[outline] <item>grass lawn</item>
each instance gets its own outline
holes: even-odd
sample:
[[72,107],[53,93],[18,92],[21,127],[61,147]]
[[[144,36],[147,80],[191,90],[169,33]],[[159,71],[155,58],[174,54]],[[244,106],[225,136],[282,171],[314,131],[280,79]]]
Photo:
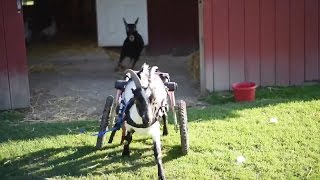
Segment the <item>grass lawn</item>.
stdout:
[[[173,125],[169,125],[169,136],[162,137],[163,161],[167,179],[320,179],[320,85],[314,85],[305,87],[289,88],[271,88],[259,89],[257,93],[257,101],[250,103],[233,103],[229,93],[216,93],[204,98],[208,102],[214,104],[207,107],[188,109],[190,145],[190,153],[185,156],[181,155],[179,134],[173,130]],[[120,141],[120,132],[118,132],[113,144],[107,144],[103,150],[96,151],[94,147],[96,139],[92,134],[97,132],[99,124],[97,120],[79,121],[59,123],[30,123],[22,122],[23,114],[16,112],[1,112],[0,117],[0,179],[41,179],[45,178],[66,179],[157,179],[157,170],[153,155],[151,139],[134,134],[131,146],[132,153],[130,158],[121,158],[122,146],[118,145]],[[237,162],[237,156],[243,156],[246,160],[242,163]],[[271,117],[279,120],[275,123],[270,122]]]

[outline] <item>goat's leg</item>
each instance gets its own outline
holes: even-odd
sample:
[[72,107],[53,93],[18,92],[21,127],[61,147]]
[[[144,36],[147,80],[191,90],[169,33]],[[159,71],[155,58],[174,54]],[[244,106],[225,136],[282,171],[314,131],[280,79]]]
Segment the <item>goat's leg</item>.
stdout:
[[126,132],[127,132],[126,129],[126,121],[124,121],[124,123],[122,127],[122,133],[120,145],[123,144],[124,140],[125,140]]
[[163,120],[163,136],[167,136],[168,135],[168,131],[167,126],[168,126],[167,115],[164,115],[162,116]]
[[124,148],[122,154],[122,156],[130,156],[130,150],[129,146],[132,140],[132,137],[133,131],[127,131],[127,133],[125,137]]
[[157,163],[158,171],[158,176],[160,180],[164,180],[166,179],[165,177],[162,161],[161,145],[160,136],[160,130],[159,128],[159,133],[156,134],[158,135],[154,135],[153,138],[153,144],[154,156]]
[[[108,143],[112,143],[113,141],[113,139],[117,131],[118,130],[114,130],[110,133],[112,134],[110,135]],[[117,124],[115,124],[114,127],[115,129],[117,126]]]

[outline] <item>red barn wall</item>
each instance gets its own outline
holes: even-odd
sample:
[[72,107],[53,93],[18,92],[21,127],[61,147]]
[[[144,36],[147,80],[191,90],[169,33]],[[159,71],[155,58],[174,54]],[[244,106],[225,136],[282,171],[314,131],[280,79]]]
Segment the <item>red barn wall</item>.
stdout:
[[204,58],[206,79],[205,81],[207,90],[229,90],[233,82],[246,81],[252,81],[261,86],[280,85],[299,85],[306,81],[320,80],[319,33],[319,28],[320,4],[318,0],[204,0]]
[[7,0],[1,0],[0,3],[0,67],[0,110],[9,109],[24,108],[28,106],[30,102],[29,86],[27,69],[26,58],[26,51],[24,41],[23,21],[23,17],[22,12],[19,12],[17,8],[17,1]]

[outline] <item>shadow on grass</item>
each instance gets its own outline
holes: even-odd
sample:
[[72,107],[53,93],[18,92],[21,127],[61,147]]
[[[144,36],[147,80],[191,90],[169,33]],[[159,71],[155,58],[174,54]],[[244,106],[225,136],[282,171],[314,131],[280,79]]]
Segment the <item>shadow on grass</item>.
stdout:
[[[97,175],[114,173],[113,174],[124,172],[134,172],[143,167],[154,166],[156,169],[156,164],[154,160],[146,162],[140,162],[142,152],[150,151],[151,148],[138,149],[132,148],[132,153],[130,157],[121,157],[121,152],[117,152],[118,150],[112,150],[105,153],[96,153],[95,148],[90,146],[74,147],[67,146],[60,148],[51,148],[45,149],[17,158],[14,160],[6,160],[0,161],[0,177],[7,179],[41,179],[46,177],[65,176],[81,177],[90,174]],[[179,146],[173,146],[167,153],[163,160],[164,163],[178,158],[182,156]],[[127,164],[123,167],[116,166],[112,168],[112,163]],[[72,154],[65,156],[58,155],[69,151],[73,152]],[[104,166],[106,169],[101,170]]]
[[234,102],[233,95],[231,91],[221,92],[215,92],[201,99],[211,105],[207,107],[193,108],[188,109],[188,120],[189,122],[206,119],[224,120],[228,118],[235,118],[240,116],[237,111],[248,109],[259,108],[261,107],[272,106],[283,103],[298,102],[305,102],[320,99],[320,84],[316,84],[314,85],[303,86],[293,87],[274,87],[258,88],[256,92],[256,100],[253,102]]
[[84,121],[62,122],[57,122],[47,123],[43,122],[37,123],[29,123],[25,122],[13,121],[6,120],[1,122],[0,131],[1,136],[0,137],[0,143],[6,142],[10,140],[27,140],[31,139],[48,137],[53,136],[66,135],[71,134],[69,135],[74,135],[83,133],[87,131],[92,131],[97,132],[100,124],[96,121]]
[[[44,179],[44,177],[67,176],[81,177],[90,174],[101,175],[101,168],[103,174],[127,172],[134,172],[140,168],[145,167],[157,167],[152,156],[152,161],[141,161],[141,157],[144,152],[152,151],[152,144],[149,138],[142,138],[136,139],[133,141],[147,144],[148,148],[132,148],[132,155],[128,158],[121,158],[122,145],[119,145],[120,139],[115,138],[112,144],[105,145],[103,149],[98,151],[95,149],[94,144],[90,146],[85,145],[76,147],[67,145],[64,147],[42,149],[38,151],[30,153],[20,157],[13,157],[9,159],[4,159],[0,160],[0,179]],[[29,123],[17,121],[11,121],[5,120],[0,127],[0,143],[4,143],[11,140],[30,140],[39,138],[52,137],[63,135],[77,135],[85,131],[96,132],[99,127],[99,123],[95,121],[83,121],[44,123]],[[170,146],[168,151],[163,159],[163,163],[179,158],[182,154],[179,146]],[[124,166],[112,168],[113,164],[119,162],[122,164],[130,164],[130,166]],[[150,152],[146,153],[150,156]],[[106,136],[109,138],[110,134]],[[106,144],[108,139],[105,140]]]

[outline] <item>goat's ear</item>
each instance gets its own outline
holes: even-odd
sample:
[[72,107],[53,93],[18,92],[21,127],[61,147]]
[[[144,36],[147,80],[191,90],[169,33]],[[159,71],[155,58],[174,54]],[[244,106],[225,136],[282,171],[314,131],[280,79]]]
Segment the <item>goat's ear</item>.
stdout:
[[135,22],[135,24],[136,26],[139,20],[139,17],[138,17]]
[[127,27],[128,24],[127,23],[124,17],[123,16],[123,21],[126,27]]

